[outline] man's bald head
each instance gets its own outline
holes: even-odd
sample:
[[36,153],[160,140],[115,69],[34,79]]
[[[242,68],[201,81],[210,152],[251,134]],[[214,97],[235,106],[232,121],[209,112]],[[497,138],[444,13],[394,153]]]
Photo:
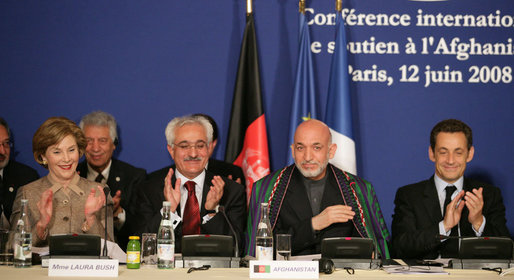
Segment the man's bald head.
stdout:
[[329,144],[331,144],[332,140],[332,135],[331,135],[329,127],[324,123],[323,122],[316,119],[310,119],[308,120],[303,122],[299,124],[295,132],[294,141],[296,142],[297,135],[301,134],[310,133],[319,133],[319,136],[322,138],[328,137]]

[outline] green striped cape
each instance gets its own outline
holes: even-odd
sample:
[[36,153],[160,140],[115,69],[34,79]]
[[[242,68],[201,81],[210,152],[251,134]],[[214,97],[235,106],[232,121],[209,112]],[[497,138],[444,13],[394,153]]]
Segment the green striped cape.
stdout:
[[[346,205],[350,205],[356,214],[353,220],[354,225],[362,237],[372,238],[377,245],[381,258],[390,258],[388,243],[391,238],[386,225],[373,187],[370,183],[359,177],[341,170],[329,164],[327,167],[327,172],[333,172],[341,192],[342,197]],[[245,251],[246,255],[255,256],[255,236],[260,217],[260,204],[264,202],[268,203],[269,209],[270,222],[273,230],[274,229],[280,210],[283,199],[287,191],[291,178],[292,173],[296,168],[294,164],[266,176],[253,185],[251,198],[249,204],[249,212],[247,222],[247,229],[245,235]]]

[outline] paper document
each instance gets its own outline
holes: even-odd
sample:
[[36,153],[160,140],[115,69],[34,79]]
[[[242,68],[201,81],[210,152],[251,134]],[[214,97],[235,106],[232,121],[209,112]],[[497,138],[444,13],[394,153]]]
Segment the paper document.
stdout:
[[[120,248],[118,244],[110,241],[107,241],[108,256],[112,259],[116,259],[121,263],[126,263],[127,257],[126,253]],[[101,239],[101,252],[103,252],[104,240],[105,239]]]
[[311,255],[303,255],[291,256],[290,259],[292,261],[311,261],[315,259],[321,259],[321,254],[313,254]]
[[447,275],[448,273],[443,270],[443,267],[439,266],[414,266],[394,265],[386,265],[388,266],[383,266],[383,270],[390,274],[442,274]]

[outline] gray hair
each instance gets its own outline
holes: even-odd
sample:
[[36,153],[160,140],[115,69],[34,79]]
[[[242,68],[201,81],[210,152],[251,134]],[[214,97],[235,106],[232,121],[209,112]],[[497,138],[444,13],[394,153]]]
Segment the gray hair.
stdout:
[[175,130],[188,124],[199,124],[203,126],[205,130],[207,138],[207,144],[211,144],[213,137],[213,130],[212,126],[206,118],[202,116],[194,115],[188,115],[181,117],[177,117],[171,120],[168,124],[165,130],[165,134],[168,145],[173,146],[175,139]]
[[10,139],[10,141],[12,141],[11,136],[11,131],[9,127],[9,126],[4,118],[0,117],[0,125],[4,126],[6,128],[8,135],[8,136]]
[[110,136],[113,142],[115,142],[117,138],[117,124],[115,118],[111,114],[101,111],[95,111],[84,116],[83,116],[79,124],[79,126],[83,131],[85,126],[107,126],[109,129]]

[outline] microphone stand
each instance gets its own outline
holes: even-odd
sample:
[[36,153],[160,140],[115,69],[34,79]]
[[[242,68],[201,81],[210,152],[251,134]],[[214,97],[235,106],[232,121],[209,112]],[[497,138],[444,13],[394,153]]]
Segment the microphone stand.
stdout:
[[373,249],[374,253],[370,261],[370,269],[378,269],[380,268],[382,264],[382,260],[380,254],[379,256],[378,244],[378,240],[373,240]]
[[219,206],[219,212],[221,212],[228,224],[231,231],[234,237],[235,243],[234,257],[237,258],[239,257],[239,247],[238,242],[239,244],[238,238],[236,232],[233,227],[225,211],[224,206],[220,205]]
[[[236,268],[240,267],[240,263],[241,259],[239,256],[239,241],[238,236],[232,224],[225,211],[225,207],[220,204],[217,211],[221,213],[229,227],[235,241],[235,245],[233,255],[232,257],[228,256],[219,256],[217,257],[196,255],[186,256],[183,255],[175,260],[176,267],[205,267],[207,264],[209,267],[232,268]],[[184,237],[183,241],[187,237]]]
[[4,226],[3,223],[3,214],[4,212],[3,205],[0,204],[0,230],[2,230]]
[[104,207],[105,209],[105,216],[104,235],[104,245],[103,249],[102,256],[108,258],[107,238],[107,233],[108,213],[107,200],[107,196],[110,191],[109,187],[105,186],[103,190],[104,191],[105,199]]

